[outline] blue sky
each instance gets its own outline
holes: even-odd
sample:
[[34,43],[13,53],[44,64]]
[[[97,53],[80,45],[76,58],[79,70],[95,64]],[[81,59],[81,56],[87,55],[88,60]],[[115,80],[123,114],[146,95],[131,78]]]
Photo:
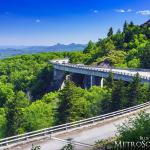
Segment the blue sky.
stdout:
[[132,21],[136,24],[140,24],[146,21],[150,18],[150,0],[0,0],[0,45],[52,45],[58,43],[62,43],[66,44],[71,43],[86,43],[90,40],[97,41],[99,37],[100,39],[106,36],[108,29],[112,26],[116,32],[117,28],[121,28],[125,20]]

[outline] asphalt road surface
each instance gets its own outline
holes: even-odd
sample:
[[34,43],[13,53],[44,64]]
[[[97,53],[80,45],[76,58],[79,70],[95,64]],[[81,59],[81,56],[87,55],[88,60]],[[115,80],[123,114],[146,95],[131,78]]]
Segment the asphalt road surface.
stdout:
[[[72,139],[73,141],[81,143],[81,145],[79,144],[78,143],[75,147],[76,150],[89,150],[91,145],[95,144],[95,141],[108,138],[113,137],[117,134],[117,126],[128,120],[128,118],[126,117],[120,117],[119,119],[110,121],[105,123],[94,125],[96,126],[87,127],[70,132],[66,133],[58,134],[60,135],[55,135],[54,139],[52,138],[53,139],[48,138],[44,140],[40,140],[35,142],[20,146],[13,148],[10,149],[13,150],[31,150],[32,146],[32,144],[36,145],[41,146],[41,150],[60,150],[62,147],[66,145],[66,142],[62,141],[63,140]],[[146,112],[150,112],[148,108],[148,111]]]

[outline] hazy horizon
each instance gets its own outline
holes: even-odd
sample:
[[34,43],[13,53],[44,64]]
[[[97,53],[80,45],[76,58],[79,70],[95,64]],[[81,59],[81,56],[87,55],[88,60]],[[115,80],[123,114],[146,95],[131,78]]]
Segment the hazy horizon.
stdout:
[[35,47],[33,46],[41,47],[39,46],[43,47],[46,47],[60,45],[58,44],[69,46],[67,45],[76,44],[83,45],[87,45],[87,43],[65,43],[67,44],[61,43],[53,43],[55,44],[47,45],[33,45],[35,44],[31,45],[0,45],[0,49],[2,47],[11,47],[9,48],[16,47]]

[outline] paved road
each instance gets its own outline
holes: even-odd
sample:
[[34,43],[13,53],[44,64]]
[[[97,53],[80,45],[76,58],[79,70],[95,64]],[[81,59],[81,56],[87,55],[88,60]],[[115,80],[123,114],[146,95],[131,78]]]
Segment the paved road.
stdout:
[[[144,72],[144,70],[134,70],[128,69],[130,70],[122,69],[113,69],[105,68],[93,67],[93,68],[101,70],[99,69],[101,69],[114,72],[118,72],[123,73],[135,75],[136,75],[138,72],[140,76],[150,77],[150,70],[146,70],[146,68]],[[87,68],[86,65],[85,68]]]
[[[71,138],[72,139],[77,142],[81,142],[83,144],[93,145],[95,142],[95,141],[108,138],[110,137],[114,137],[117,133],[117,126],[122,124],[126,119],[127,121],[127,117],[120,117],[119,119],[108,122],[102,124],[98,124],[94,126],[88,127],[78,130],[77,130],[70,132],[58,135],[55,135],[56,138],[66,140]],[[41,150],[60,150],[66,143],[63,142],[55,139],[51,140],[53,139],[50,140],[50,138],[47,138],[47,139],[33,143],[33,144],[42,146],[41,147]],[[13,149],[13,148],[10,150],[31,150],[32,144],[31,142],[30,144],[29,144],[19,147]],[[90,148],[86,146],[78,146],[80,145],[76,146],[76,150],[86,150]],[[150,109],[148,109],[147,112],[150,112]]]
[[[69,63],[64,64],[56,62],[56,63],[53,64],[55,69],[71,72],[76,73],[91,75],[96,76],[106,77],[108,76],[108,72],[112,72],[116,75],[116,79],[120,79],[121,78],[123,80],[127,81],[131,81],[134,75],[135,76],[138,72],[139,74],[140,75],[143,82],[150,82],[150,70],[148,69],[141,69],[137,70],[133,69],[120,69],[114,68],[116,69],[103,68],[92,66],[81,65],[75,64],[77,65],[73,64],[67,64]],[[95,70],[95,72],[92,71]]]
[[120,72],[129,73],[135,75],[137,74],[135,73],[139,73],[140,76],[150,77],[150,71],[143,71],[129,70],[116,69],[112,69],[112,71],[116,71]]

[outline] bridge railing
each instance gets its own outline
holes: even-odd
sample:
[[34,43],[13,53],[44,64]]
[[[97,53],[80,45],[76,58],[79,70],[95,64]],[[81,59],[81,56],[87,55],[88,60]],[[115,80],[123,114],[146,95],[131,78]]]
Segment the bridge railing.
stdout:
[[[116,71],[118,70],[114,71],[113,69],[107,68],[101,68],[90,66],[83,65],[71,64],[67,63],[69,64],[65,64],[53,63],[54,65],[63,66],[75,68],[83,69],[97,71],[105,72],[109,73],[107,72],[112,72],[112,73],[126,76],[133,77],[136,75],[132,73],[123,72],[124,69],[120,69],[123,71]],[[150,77],[142,75],[140,75],[140,78],[145,80],[149,80],[150,82]],[[136,70],[137,72],[140,70]]]
[[150,102],[147,102],[139,105],[124,109],[109,113],[94,117],[73,122],[60,125],[55,126],[53,127],[47,128],[40,130],[35,131],[26,133],[24,134],[14,136],[6,138],[0,140],[0,148],[10,146],[8,145],[16,144],[20,144],[20,142],[23,143],[29,140],[30,139],[41,137],[48,135],[53,135],[51,134],[62,132],[69,129],[75,129],[79,127],[82,127],[93,124],[94,123],[99,122],[103,120],[112,118],[116,116],[118,116],[131,112],[142,109],[142,108],[146,108],[146,107],[150,106]]

